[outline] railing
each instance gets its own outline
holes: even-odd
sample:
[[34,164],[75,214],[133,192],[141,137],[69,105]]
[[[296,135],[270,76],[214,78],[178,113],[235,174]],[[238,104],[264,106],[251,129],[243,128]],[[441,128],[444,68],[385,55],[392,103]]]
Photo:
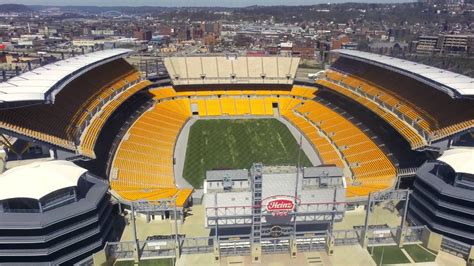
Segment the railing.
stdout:
[[105,252],[107,258],[112,258],[113,260],[134,259],[134,255],[135,243],[136,242],[130,241],[126,242],[108,242],[104,248]]
[[459,223],[465,225],[470,226],[474,226],[474,221],[468,218],[463,217],[456,214],[448,213],[445,212],[433,207],[433,206],[420,196],[418,195],[413,195],[413,198],[421,204],[424,208],[428,209],[431,213],[437,217],[442,218],[448,221],[451,221]]
[[405,230],[404,244],[411,244],[420,243],[421,241],[422,234],[425,228],[425,226],[415,226],[411,227],[407,227]]
[[38,206],[38,209],[13,209],[5,208],[4,207],[3,212],[8,213],[39,213],[41,212]]
[[93,256],[90,256],[74,264],[74,266],[92,266],[94,265]]
[[396,236],[398,228],[382,228],[380,229],[369,229],[367,233],[368,235],[368,245],[370,246],[391,245],[392,245],[396,243]]
[[236,240],[231,240],[219,241],[219,248],[221,256],[229,256],[244,255],[248,255],[250,254],[251,246],[251,240],[249,239],[234,239]]
[[141,82],[141,79],[137,79],[123,86],[116,90],[110,95],[107,98],[101,99],[100,103],[90,112],[89,112],[87,117],[84,122],[80,125],[77,126],[77,130],[75,134],[75,141],[76,143],[80,143],[80,139],[82,134],[86,128],[90,125],[95,115],[102,111],[103,107],[104,106],[114,99],[123,92],[130,88],[131,87]]
[[266,254],[275,253],[285,253],[289,252],[290,248],[290,238],[288,237],[282,237],[278,238],[262,238],[261,241],[261,245],[262,253]]
[[320,236],[315,236],[311,237],[307,236],[302,236],[296,237],[296,243],[298,251],[305,252],[307,252],[319,250],[324,250],[326,247],[327,239],[327,235],[322,235]]
[[[430,202],[431,201],[438,205],[438,206],[457,211],[469,214],[471,214],[473,210],[473,208],[466,207],[462,205],[456,204],[452,202],[442,199],[433,193],[429,191],[421,185],[419,185],[416,181],[414,186],[415,186],[416,190],[420,191],[421,193],[419,194],[425,195],[425,196],[430,198]],[[412,197],[417,197],[417,193],[413,193]],[[452,195],[444,195],[448,197]]]
[[43,211],[43,212],[57,208],[67,205],[76,201],[76,195],[67,193],[67,194],[58,195],[54,197],[49,198],[42,202],[41,203]]
[[400,168],[402,169],[397,169],[397,176],[400,177],[406,177],[415,176],[416,172],[419,169],[417,168]]
[[197,237],[193,238],[183,238],[179,240],[180,242],[180,246],[182,254],[204,253],[212,252],[214,244],[215,238],[213,237]]
[[464,258],[467,259],[470,253],[472,246],[468,244],[443,236],[441,244],[441,250]]
[[376,103],[380,107],[389,112],[394,114],[396,116],[401,120],[405,122],[415,129],[418,134],[424,138],[427,142],[430,138],[430,133],[425,131],[416,121],[414,121],[406,116],[401,112],[394,107],[388,105],[375,96],[372,96],[361,90],[357,88],[354,88],[337,80],[334,80],[328,77],[325,77],[326,80],[344,88],[352,92],[372,101]]
[[[102,216],[104,211],[108,213],[104,216],[108,216],[112,210],[112,208],[107,208],[108,204],[102,204],[97,214],[81,221],[69,224],[67,227],[63,227],[57,230],[48,233],[44,235],[24,237],[21,239],[37,242],[46,242],[61,236],[92,224],[98,222],[100,217]],[[0,240],[3,242],[8,242],[13,243],[18,238],[15,236],[0,236]]]
[[332,232],[332,237],[334,238],[334,242],[336,246],[349,245],[354,245],[359,243],[360,242],[361,230],[359,229],[350,229],[348,230],[336,230]]
[[146,258],[169,257],[176,257],[176,243],[174,239],[162,239],[164,240],[141,241],[139,242],[140,254],[142,259]]
[[[245,256],[250,255],[251,251],[252,241],[250,233],[242,235],[193,237],[181,237],[177,240],[181,254],[196,254],[209,253],[213,252],[214,246],[217,245],[221,256]],[[312,231],[310,232],[297,232],[292,239],[292,236],[272,237],[262,237],[260,244],[261,244],[262,253],[266,254],[281,253],[288,253],[290,250],[290,243],[293,238],[299,252],[305,252],[324,250],[327,244],[329,233],[328,231]],[[141,259],[163,257],[176,257],[176,246],[175,239],[162,239],[164,240],[142,241],[138,242],[139,254]],[[131,241],[125,242],[108,242],[104,249],[107,258],[117,260],[133,260],[136,242]],[[372,228],[368,230],[369,242],[369,246],[388,245],[394,245],[397,243],[395,239],[397,231],[400,227],[381,227],[379,228]],[[331,233],[333,239],[336,246],[349,245],[359,245],[362,234],[362,229],[348,229],[346,230],[336,230]],[[447,238],[443,238],[442,249],[452,253],[461,254],[466,257],[469,253],[471,246],[458,241]],[[405,227],[405,234],[404,243],[409,244],[420,243],[424,226]]]

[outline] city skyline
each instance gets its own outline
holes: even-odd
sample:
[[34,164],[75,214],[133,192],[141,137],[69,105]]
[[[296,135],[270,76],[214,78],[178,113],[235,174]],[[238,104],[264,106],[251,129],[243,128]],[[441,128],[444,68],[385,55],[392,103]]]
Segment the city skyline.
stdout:
[[328,3],[361,2],[359,3],[387,3],[410,2],[415,2],[411,0],[367,0],[363,1],[357,0],[353,1],[343,0],[330,1],[318,0],[297,0],[293,1],[275,0],[241,0],[237,1],[229,0],[203,0],[199,1],[185,0],[163,0],[159,1],[151,0],[137,0],[133,1],[129,0],[119,0],[106,2],[95,0],[81,0],[83,1],[75,0],[66,1],[60,0],[24,0],[10,1],[0,0],[0,4],[15,4],[57,6],[152,6],[175,7],[196,7],[200,6],[205,7],[242,7],[256,5],[274,6],[283,5],[310,5]]

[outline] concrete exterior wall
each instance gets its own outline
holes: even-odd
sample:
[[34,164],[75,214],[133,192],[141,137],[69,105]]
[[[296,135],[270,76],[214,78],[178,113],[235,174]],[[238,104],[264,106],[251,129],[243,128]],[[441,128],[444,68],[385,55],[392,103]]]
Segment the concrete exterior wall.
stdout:
[[5,150],[4,149],[0,147],[0,174],[4,172],[5,171],[6,163],[6,159],[7,155]]
[[[215,57],[175,57],[165,58],[164,63],[167,70],[174,85],[211,84],[234,84],[238,83],[245,84],[292,84],[295,77],[300,58],[296,57],[240,57],[240,56],[228,58],[223,56]],[[266,75],[263,80],[261,75]]]
[[428,249],[436,252],[440,251],[441,247],[441,243],[443,238],[443,235],[430,231],[426,226],[422,233],[422,237],[421,237],[423,244],[424,247]]
[[111,265],[113,264],[109,261],[108,263],[107,259],[106,254],[104,250],[101,250],[93,255],[93,259],[94,265]]
[[472,246],[469,254],[467,260],[467,266],[474,266],[474,246]]

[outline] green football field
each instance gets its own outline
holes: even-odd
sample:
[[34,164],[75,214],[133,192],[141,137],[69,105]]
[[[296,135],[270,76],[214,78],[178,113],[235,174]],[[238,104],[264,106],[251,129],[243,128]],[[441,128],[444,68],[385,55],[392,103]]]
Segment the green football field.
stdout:
[[[285,125],[275,119],[261,119],[215,120],[199,120],[191,126],[187,147],[183,176],[196,188],[202,187],[203,182],[206,170],[219,169],[249,169],[254,162],[261,162],[267,165],[296,165],[298,160],[299,144]],[[310,161],[302,151],[300,161],[301,166],[311,166]]]

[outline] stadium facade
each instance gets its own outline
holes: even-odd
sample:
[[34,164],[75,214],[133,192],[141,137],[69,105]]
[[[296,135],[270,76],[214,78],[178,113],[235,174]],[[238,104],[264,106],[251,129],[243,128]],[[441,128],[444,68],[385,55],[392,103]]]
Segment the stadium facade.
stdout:
[[425,163],[418,169],[409,207],[408,217],[415,225],[426,225],[433,231],[468,244],[474,245],[473,223],[474,219],[473,205],[474,201],[474,148],[454,148],[447,151],[435,161],[429,161]]
[[248,232],[252,231],[253,237],[267,236],[289,236],[297,232],[314,232],[324,230],[330,230],[333,222],[342,221],[346,207],[345,186],[342,170],[334,166],[307,167],[300,169],[293,166],[266,166],[256,162],[250,170],[213,170],[206,173],[203,204],[206,210],[205,226],[217,230],[219,236],[238,232],[238,227]]
[[111,215],[112,209],[107,182],[87,172],[87,170],[67,161],[47,161],[34,163],[13,168],[0,175],[0,264],[16,265],[35,264],[33,265],[71,264],[101,249],[104,245],[112,226]]

